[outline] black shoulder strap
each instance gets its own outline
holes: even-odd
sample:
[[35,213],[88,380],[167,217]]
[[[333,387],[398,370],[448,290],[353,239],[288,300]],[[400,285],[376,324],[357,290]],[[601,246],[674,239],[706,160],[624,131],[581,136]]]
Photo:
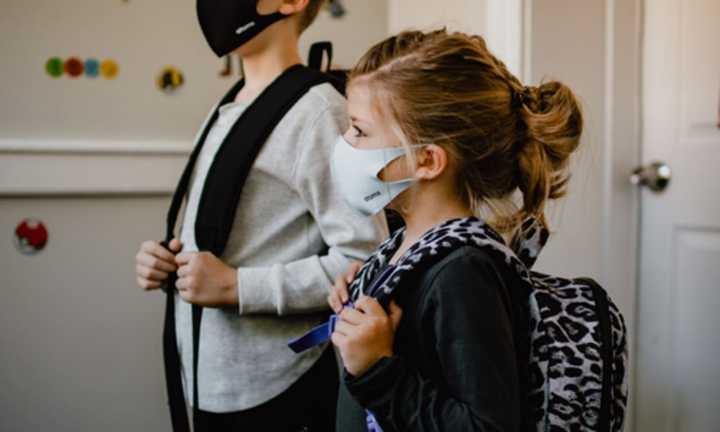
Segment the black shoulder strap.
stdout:
[[200,200],[195,227],[196,240],[199,250],[212,251],[217,257],[223,253],[231,230],[242,189],[256,158],[265,142],[278,123],[295,104],[312,86],[328,81],[327,75],[299,65],[287,70],[263,91],[241,116],[227,135],[210,168]]
[[239,80],[220,101],[207,121],[202,131],[183,171],[178,184],[175,190],[166,218],[166,230],[165,241],[168,242],[175,236],[174,231],[180,209],[188,189],[191,176],[198,157],[211,128],[217,119],[219,114],[219,107],[233,101],[238,93],[244,85],[244,80]]
[[[288,69],[263,91],[239,118],[227,135],[214,160],[206,179],[199,205],[195,227],[196,240],[199,250],[210,251],[219,257],[223,253],[231,230],[244,184],[263,145],[276,126],[301,97],[313,86],[328,81],[327,75],[299,64]],[[181,379],[180,362],[176,341],[174,313],[174,283],[176,275],[172,275],[168,280],[164,337],[165,372],[173,430],[177,432],[190,432]],[[174,235],[174,230],[181,204],[188,189],[194,165],[210,129],[219,115],[217,108],[205,127],[185,169],[173,198],[167,218],[166,241],[170,241]],[[202,308],[193,305],[193,405],[194,431],[201,432],[196,421],[199,404],[198,399],[197,370],[199,348],[199,339]],[[223,99],[218,107],[233,100],[244,83],[239,81]]]
[[[321,71],[327,76],[328,80],[335,88],[341,94],[345,95],[348,74],[348,70],[332,69],[333,51],[333,47],[331,42],[327,41],[322,41],[320,42],[316,42],[311,45],[308,57],[308,64],[310,68]],[[323,61],[324,57],[327,57],[327,67],[323,69]]]

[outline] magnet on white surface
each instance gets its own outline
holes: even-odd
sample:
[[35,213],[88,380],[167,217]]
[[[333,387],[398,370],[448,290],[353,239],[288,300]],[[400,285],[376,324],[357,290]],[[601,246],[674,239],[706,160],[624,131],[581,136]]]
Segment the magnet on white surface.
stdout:
[[43,222],[37,219],[29,218],[25,218],[16,226],[15,233],[15,245],[19,252],[25,255],[35,255],[44,249],[47,244],[49,235],[46,227]]

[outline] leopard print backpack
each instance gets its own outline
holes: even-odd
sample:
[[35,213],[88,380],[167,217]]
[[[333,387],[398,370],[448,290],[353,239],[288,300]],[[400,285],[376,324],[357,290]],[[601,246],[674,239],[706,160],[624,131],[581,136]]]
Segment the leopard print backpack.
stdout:
[[[548,231],[532,218],[523,223],[510,245],[482,219],[473,217],[447,221],[431,229],[403,255],[374,295],[384,304],[405,275],[430,266],[460,247],[469,246],[480,248],[495,256],[512,268],[529,287],[528,308],[530,327],[529,384],[524,425],[538,432],[575,431],[622,431],[627,402],[627,352],[626,329],[622,315],[605,290],[590,278],[564,279],[530,270],[548,238]],[[402,241],[405,229],[398,229],[366,262],[349,288],[353,301],[371,285]]]
[[[529,413],[538,431],[622,431],[625,418],[628,394],[626,366],[628,360],[625,322],[622,315],[605,290],[591,278],[564,279],[532,271],[521,272],[532,286],[529,305],[531,331]],[[512,244],[513,251],[526,269],[530,269],[548,238],[548,232],[533,220],[528,220],[523,225]],[[495,246],[498,251],[504,249],[501,244]]]

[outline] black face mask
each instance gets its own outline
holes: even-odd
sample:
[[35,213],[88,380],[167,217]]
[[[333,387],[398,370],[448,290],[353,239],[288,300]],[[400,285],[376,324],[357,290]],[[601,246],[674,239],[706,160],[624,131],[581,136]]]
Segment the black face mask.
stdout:
[[244,44],[257,35],[270,25],[288,16],[278,12],[267,15],[260,15],[257,11],[257,0],[197,0],[197,13],[201,29],[213,52],[219,57],[225,56]]

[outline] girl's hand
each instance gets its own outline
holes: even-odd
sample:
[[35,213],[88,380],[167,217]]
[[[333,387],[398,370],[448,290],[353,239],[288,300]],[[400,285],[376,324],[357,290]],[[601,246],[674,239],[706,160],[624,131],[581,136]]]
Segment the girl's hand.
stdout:
[[353,261],[344,275],[338,276],[333,285],[328,296],[328,303],[336,314],[343,310],[343,305],[349,300],[348,285],[353,281],[356,274],[363,264],[358,261]]
[[354,309],[348,308],[342,310],[331,339],[334,345],[338,347],[346,370],[355,377],[363,374],[379,360],[384,357],[389,357],[393,355],[393,349],[395,333],[403,312],[393,300],[390,304],[390,312],[389,316],[375,299],[363,295],[356,301]]

